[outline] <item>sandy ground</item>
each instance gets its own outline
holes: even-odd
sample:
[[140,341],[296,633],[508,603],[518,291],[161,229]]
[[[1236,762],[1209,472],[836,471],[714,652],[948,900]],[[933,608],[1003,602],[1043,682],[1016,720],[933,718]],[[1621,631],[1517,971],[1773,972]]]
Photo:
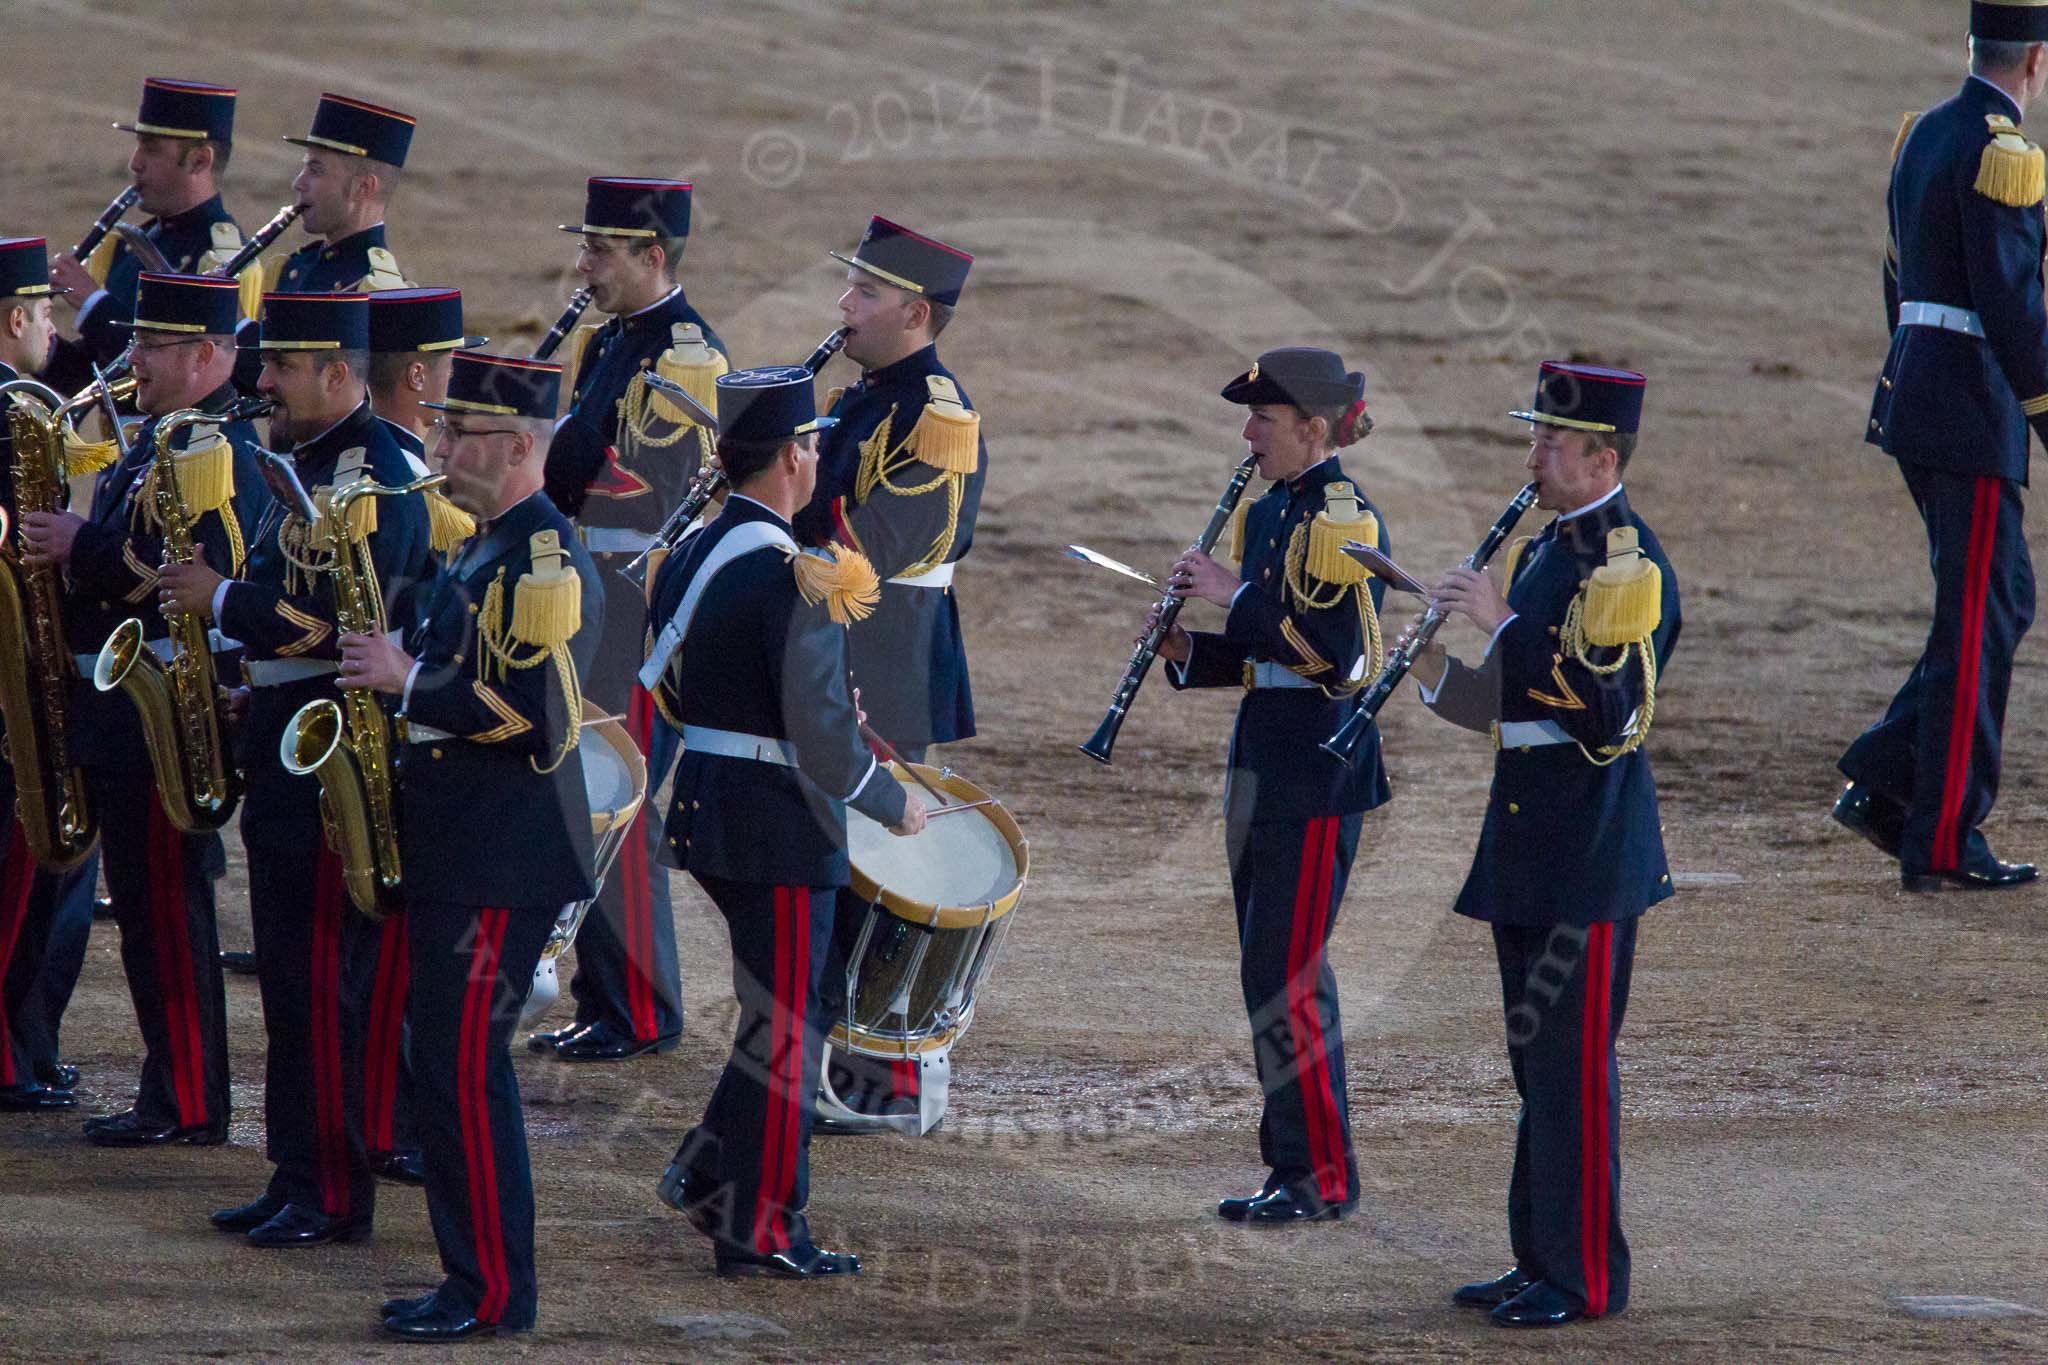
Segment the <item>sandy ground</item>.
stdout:
[[[1037,873],[959,1067],[953,1116],[938,1136],[820,1142],[811,1205],[821,1242],[862,1252],[870,1273],[835,1286],[727,1284],[651,1183],[709,1091],[732,1018],[723,927],[693,886],[676,892],[690,1022],[678,1053],[614,1069],[568,1069],[519,1055],[540,1190],[541,1327],[498,1353],[554,1358],[1475,1357],[1499,1353],[1697,1360],[2042,1356],[2043,893],[1907,900],[1876,855],[1825,821],[1838,749],[1878,712],[1918,647],[1929,593],[1919,528],[1892,466],[1857,440],[1884,340],[1877,285],[1886,154],[1901,112],[1943,99],[1960,77],[1961,4],[1910,0],[1879,16],[1808,0],[1684,6],[1565,0],[1237,4],[737,3],[337,0],[292,28],[239,4],[13,0],[5,228],[71,240],[121,184],[123,118],[146,71],[219,79],[243,91],[230,204],[251,225],[281,203],[314,93],[325,87],[397,104],[422,120],[390,239],[412,278],[464,287],[476,331],[531,337],[560,307],[585,174],[687,173],[699,187],[686,284],[745,363],[795,360],[833,325],[833,248],[880,210],[960,242],[980,258],[946,353],[985,415],[993,466],[975,551],[960,579],[983,733],[951,761],[1003,797],[1032,838]],[[1345,459],[1384,510],[1401,559],[1430,572],[1462,555],[1520,481],[1515,425],[1539,358],[1580,352],[1650,373],[1648,430],[1629,486],[1679,567],[1687,621],[1651,739],[1680,896],[1645,924],[1623,1049],[1627,1224],[1638,1258],[1628,1313],[1540,1340],[1512,1339],[1445,1302],[1452,1284],[1501,1269],[1512,1100],[1484,931],[1448,916],[1483,806],[1486,747],[1398,700],[1386,725],[1398,800],[1370,821],[1336,939],[1365,1204],[1343,1225],[1263,1237],[1217,1223],[1211,1201],[1256,1184],[1255,1093],[1237,987],[1217,795],[1231,698],[1145,692],[1109,770],[1073,752],[1100,717],[1144,594],[1056,557],[1070,538],[1157,567],[1194,534],[1240,446],[1218,385],[1266,345],[1329,343],[1367,370],[1380,431]],[[438,1278],[421,1199],[388,1186],[369,1245],[262,1256],[207,1231],[200,1215],[260,1187],[262,1031],[252,983],[229,982],[237,1113],[230,1147],[135,1154],[86,1148],[69,1118],[0,1125],[0,1355],[356,1358],[379,1353],[374,1304]],[[65,1035],[93,1111],[125,1103],[138,1051],[110,927],[100,929]],[[2042,654],[2029,642],[2014,677],[2005,790],[1989,832],[2008,857],[2043,852]],[[1924,1320],[1903,1297],[1982,1294],[2023,1308],[2005,1319]],[[223,937],[247,936],[237,848]]]

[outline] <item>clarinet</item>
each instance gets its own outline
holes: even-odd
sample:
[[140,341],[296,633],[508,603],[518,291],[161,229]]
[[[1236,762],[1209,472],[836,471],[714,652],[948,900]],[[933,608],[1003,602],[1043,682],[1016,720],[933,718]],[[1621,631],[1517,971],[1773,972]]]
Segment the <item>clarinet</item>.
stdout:
[[[1359,705],[1334,734],[1320,745],[1323,751],[1349,764],[1366,732],[1422,652],[1449,617],[1432,605],[1388,655],[1375,681],[1362,695]],[[1484,568],[1537,496],[1537,484],[1531,483],[1522,488],[1485,534],[1476,550],[1463,561],[1462,567],[1472,569]]]
[[572,331],[592,299],[592,291],[587,288],[580,288],[572,294],[564,310],[533,351],[532,358],[538,360],[548,360]]
[[[1129,709],[1184,604],[1185,598],[1170,590],[1156,603],[1157,619],[1133,651],[1104,719],[1090,740],[1079,746],[1083,754],[1109,765],[1114,744]],[[1238,466],[1194,548],[1206,554],[1213,548],[1230,520],[1255,469],[1257,457],[1249,452]]]
[[131,184],[110,202],[73,249],[72,257],[82,263],[101,242],[128,210],[140,199],[141,191]]
[[219,277],[235,278],[270,246],[304,211],[304,205],[295,203],[285,206],[244,243],[231,259],[218,272]]

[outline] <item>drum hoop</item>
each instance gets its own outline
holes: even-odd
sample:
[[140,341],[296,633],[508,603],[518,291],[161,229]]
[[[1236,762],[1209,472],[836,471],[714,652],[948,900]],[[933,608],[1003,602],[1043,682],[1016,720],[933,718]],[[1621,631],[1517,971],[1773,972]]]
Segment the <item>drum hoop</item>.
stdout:
[[[913,764],[912,768],[935,787],[965,801],[989,800],[994,803],[970,814],[984,815],[1008,844],[1017,866],[1017,879],[1000,899],[968,906],[944,906],[918,901],[881,885],[855,865],[850,869],[851,889],[866,902],[881,905],[894,916],[924,928],[950,930],[966,929],[1000,918],[1015,908],[1029,875],[1029,844],[1007,809],[988,792],[957,774],[944,774],[929,765]],[[898,764],[885,765],[894,776],[904,776]]]
[[648,782],[646,764],[637,744],[617,717],[607,716],[586,700],[583,728],[596,733],[626,765],[630,785],[635,793],[631,801],[616,811],[591,812],[592,832],[595,837],[628,824],[634,819],[645,800]]
[[855,1024],[849,1033],[848,1025],[843,1021],[834,1025],[828,1037],[829,1042],[849,1051],[877,1058],[908,1058],[948,1049],[956,1043],[966,1027],[965,1021],[928,1036],[915,1038],[883,1038]]

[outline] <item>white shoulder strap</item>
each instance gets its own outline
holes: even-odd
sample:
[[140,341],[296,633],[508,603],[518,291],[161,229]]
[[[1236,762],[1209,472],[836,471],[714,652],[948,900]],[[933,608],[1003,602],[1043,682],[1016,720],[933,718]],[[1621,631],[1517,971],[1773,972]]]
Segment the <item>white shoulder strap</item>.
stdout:
[[749,521],[727,532],[709,552],[694,574],[676,610],[660,632],[646,661],[638,674],[639,683],[650,692],[654,691],[676,650],[681,646],[704,590],[718,572],[739,557],[757,550],[774,547],[794,556],[798,549],[790,535],[780,527],[765,521]]

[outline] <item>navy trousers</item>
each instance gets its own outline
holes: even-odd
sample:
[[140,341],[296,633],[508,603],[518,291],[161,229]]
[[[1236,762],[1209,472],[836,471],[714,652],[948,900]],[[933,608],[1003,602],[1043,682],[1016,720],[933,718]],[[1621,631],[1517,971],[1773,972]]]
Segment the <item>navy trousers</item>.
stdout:
[[1509,1063],[1521,1104],[1508,1202],[1510,1242],[1519,1268],[1580,1300],[1591,1317],[1622,1310],[1629,1295],[1630,1253],[1620,1220],[1619,1075],[1615,1052],[1631,982],[1637,919],[1580,926],[1492,926],[1502,985]]
[[1325,955],[1363,823],[1362,813],[1302,820],[1261,821],[1229,826],[1227,836],[1241,953],[1241,983],[1264,1100],[1259,1135],[1261,1156],[1271,1172],[1266,1188],[1287,1187],[1298,1197],[1323,1205],[1354,1206],[1361,1187],[1349,1128],[1342,1031],[1335,976]]
[[69,873],[52,874],[36,866],[14,813],[14,791],[10,768],[0,761],[0,1087],[27,1085],[52,1074],[59,1061],[59,1026],[81,970],[91,924],[91,908],[100,857],[97,849]]
[[89,794],[100,819],[102,861],[121,939],[121,958],[145,1052],[133,1109],[145,1120],[183,1126],[224,1123],[229,1111],[224,985],[219,960],[212,864],[217,835],[183,835],[168,822],[149,769],[84,768]]
[[415,1081],[416,1123],[425,1161],[427,1206],[447,1280],[438,1292],[442,1305],[467,1311],[482,1321],[524,1328],[534,1321],[537,1300],[532,1182],[520,1095],[508,1045],[555,916],[555,909],[480,908],[421,900],[409,906],[410,993],[407,1010]]
[[1925,524],[1935,588],[1934,614],[1924,650],[1882,719],[1856,740],[1838,763],[1843,774],[1907,808],[1901,862],[1906,871],[1958,871],[1984,866],[1992,857],[1978,828],[1993,806],[1999,782],[2002,731],[2012,659],[2035,611],[2035,583],[2023,526],[2023,490],[2017,483],[1990,476],[1966,476],[1901,462],[1901,472]]
[[740,1010],[732,1052],[700,1123],[685,1139],[674,1158],[685,1172],[684,1200],[711,1214],[718,1257],[758,1257],[781,1251],[807,1252],[812,1245],[804,1212],[808,1195],[808,1154],[826,1023],[819,1001],[819,983],[832,929],[835,889],[773,886],[699,875],[698,880],[728,921],[734,958],[733,979]]

